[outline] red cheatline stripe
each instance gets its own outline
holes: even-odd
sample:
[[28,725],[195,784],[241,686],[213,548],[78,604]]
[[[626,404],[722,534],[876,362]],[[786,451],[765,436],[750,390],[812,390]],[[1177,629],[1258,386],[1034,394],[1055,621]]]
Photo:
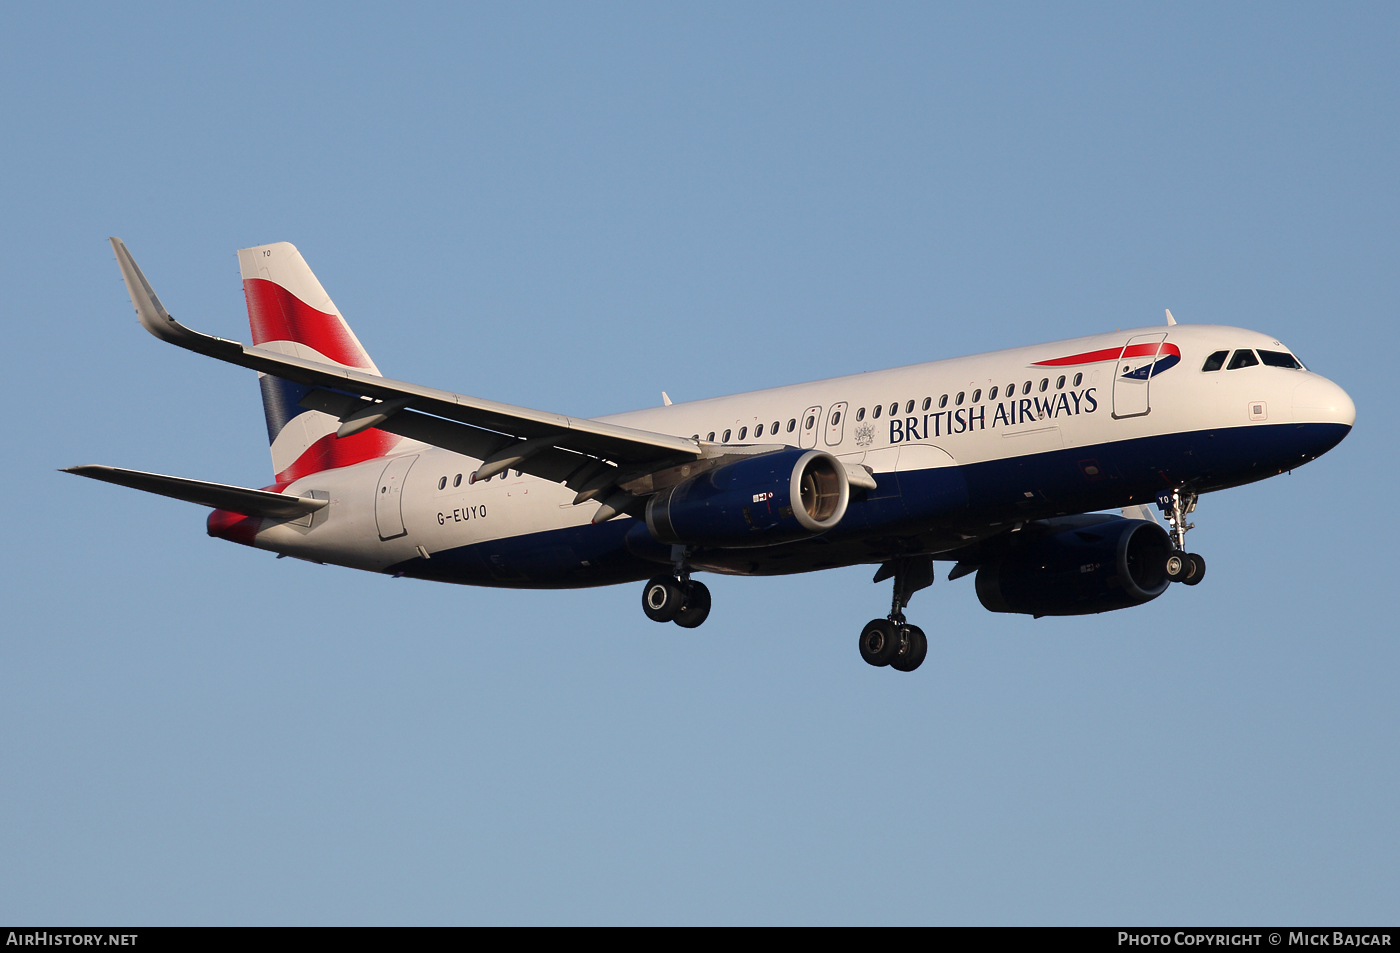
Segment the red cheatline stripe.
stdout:
[[[1136,357],[1151,356],[1159,353],[1159,345],[1154,343],[1131,345],[1125,349],[1113,348],[1084,353],[1047,361],[1038,362],[1033,366],[1048,366],[1053,367],[1092,363],[1115,360],[1121,357]],[[1160,347],[1160,356],[1173,355],[1179,357],[1181,352],[1175,344],[1163,343]]]
[[259,345],[273,341],[291,341],[307,345],[331,360],[345,365],[367,369],[373,366],[339,317],[313,308],[279,285],[266,279],[244,279],[245,294],[254,344]]

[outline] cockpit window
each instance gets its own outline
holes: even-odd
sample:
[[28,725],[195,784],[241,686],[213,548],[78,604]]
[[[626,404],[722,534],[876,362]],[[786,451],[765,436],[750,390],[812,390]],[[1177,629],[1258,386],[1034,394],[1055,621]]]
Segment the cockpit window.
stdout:
[[1222,368],[1229,353],[1227,350],[1212,352],[1206,360],[1202,368],[1203,372],[1219,371]]
[[1298,369],[1303,369],[1301,363],[1290,353],[1279,351],[1272,351],[1260,349],[1258,355],[1264,365],[1268,366]]
[[1257,365],[1259,362],[1252,350],[1245,349],[1235,350],[1227,369],[1232,370]]

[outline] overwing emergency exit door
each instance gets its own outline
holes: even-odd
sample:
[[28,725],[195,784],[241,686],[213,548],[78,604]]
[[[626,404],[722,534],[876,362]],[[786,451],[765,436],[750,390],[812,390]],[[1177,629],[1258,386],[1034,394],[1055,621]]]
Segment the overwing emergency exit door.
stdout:
[[810,449],[816,446],[818,432],[822,426],[822,406],[814,406],[806,409],[799,420],[800,437],[799,446],[804,449]]
[[848,408],[847,402],[842,401],[832,406],[828,413],[825,434],[825,442],[827,446],[837,447],[843,442],[846,412]]

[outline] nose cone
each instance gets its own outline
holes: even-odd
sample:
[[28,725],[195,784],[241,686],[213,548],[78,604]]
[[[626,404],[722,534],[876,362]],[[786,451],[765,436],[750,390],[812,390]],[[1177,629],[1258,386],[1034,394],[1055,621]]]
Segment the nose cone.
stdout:
[[1341,387],[1326,378],[1312,375],[1295,387],[1292,400],[1295,421],[1302,423],[1329,423],[1340,424],[1350,428],[1354,423],[1356,414],[1354,402]]

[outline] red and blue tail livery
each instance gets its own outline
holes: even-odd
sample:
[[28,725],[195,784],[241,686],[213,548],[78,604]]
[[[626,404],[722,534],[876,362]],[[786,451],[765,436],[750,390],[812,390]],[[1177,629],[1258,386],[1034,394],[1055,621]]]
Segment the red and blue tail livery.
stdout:
[[140,323],[161,340],[259,374],[276,482],[260,490],[100,466],[72,467],[77,474],[212,507],[208,534],[265,551],[395,576],[501,588],[571,588],[641,582],[642,612],[653,621],[697,628],[712,612],[702,573],[768,576],[864,564],[893,585],[889,613],[862,628],[857,647],[864,662],[904,673],[920,667],[929,638],[904,615],[913,595],[934,583],[936,563],[950,564],[949,581],[975,575],[975,596],[988,610],[1029,616],[1086,615],[1135,608],[1204,580],[1205,559],[1187,550],[1188,519],[1203,497],[1292,470],[1326,453],[1352,430],[1356,408],[1342,387],[1298,362],[1287,346],[1265,333],[1221,325],[1160,325],[698,400],[585,420],[383,377],[294,246],[282,242],[239,251],[252,345],[196,332],[171,318],[125,246],[111,241]]
[[[253,342],[256,346],[291,356],[379,375],[378,369],[295,246],[285,242],[239,250],[238,255]],[[372,428],[338,441],[334,436],[340,422],[324,413],[303,408],[300,403],[313,388],[261,372],[259,378],[276,482],[289,483],[312,473],[349,466],[387,455],[400,440],[394,435]]]

